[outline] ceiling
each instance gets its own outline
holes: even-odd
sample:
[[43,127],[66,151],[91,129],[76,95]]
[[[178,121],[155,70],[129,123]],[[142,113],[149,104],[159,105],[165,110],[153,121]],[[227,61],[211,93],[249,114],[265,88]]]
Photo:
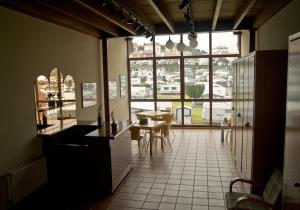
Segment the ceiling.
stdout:
[[[76,30],[99,38],[125,36],[162,34],[209,31],[231,30],[252,29],[257,29],[273,16],[292,0],[0,0],[0,5],[19,11],[44,20],[71,28]],[[187,4],[182,10],[178,7],[182,4]],[[185,14],[189,14],[189,18],[185,18]]]

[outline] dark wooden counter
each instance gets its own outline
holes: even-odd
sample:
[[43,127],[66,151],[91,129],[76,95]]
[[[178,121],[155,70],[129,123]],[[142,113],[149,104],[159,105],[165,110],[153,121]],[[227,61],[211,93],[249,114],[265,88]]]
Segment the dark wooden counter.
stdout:
[[131,137],[129,128],[133,125],[130,121],[119,121],[116,132],[111,132],[110,124],[106,124],[99,128],[96,123],[78,122],[71,122],[66,126],[45,131],[39,134],[43,138],[44,152],[48,160],[48,176],[49,184],[53,186],[53,190],[64,195],[69,194],[81,194],[95,199],[112,193],[129,172],[132,166],[131,145]]
[[130,121],[118,121],[117,124],[117,130],[116,132],[112,132],[111,125],[107,123],[102,126],[102,127],[91,132],[86,135],[86,137],[91,137],[91,138],[95,137],[96,138],[111,139],[115,139],[117,138],[130,128],[134,123],[133,123]]

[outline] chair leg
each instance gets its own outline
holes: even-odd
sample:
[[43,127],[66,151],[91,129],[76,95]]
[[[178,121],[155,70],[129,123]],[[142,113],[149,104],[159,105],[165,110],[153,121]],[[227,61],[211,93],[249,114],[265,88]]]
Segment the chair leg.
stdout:
[[164,138],[162,136],[161,141],[161,149],[164,153]]
[[172,148],[169,137],[165,137],[167,138],[167,141],[170,147],[170,148],[172,152]]
[[172,131],[173,137],[175,137],[175,134],[173,129],[169,129]]
[[225,139],[226,139],[227,142],[228,140],[229,133],[232,133],[230,132],[232,131],[227,131]]

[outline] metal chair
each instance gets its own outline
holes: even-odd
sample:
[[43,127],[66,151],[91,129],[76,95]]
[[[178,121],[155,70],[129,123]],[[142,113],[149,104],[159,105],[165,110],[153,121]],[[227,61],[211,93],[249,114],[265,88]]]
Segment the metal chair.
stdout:
[[277,209],[275,204],[281,193],[282,189],[282,173],[279,169],[275,169],[270,178],[264,189],[262,196],[251,194],[241,193],[237,192],[233,192],[232,189],[233,185],[238,181],[246,183],[259,187],[263,187],[263,185],[254,181],[245,179],[237,178],[233,179],[230,184],[230,191],[225,194],[225,197],[227,210],[264,210]]

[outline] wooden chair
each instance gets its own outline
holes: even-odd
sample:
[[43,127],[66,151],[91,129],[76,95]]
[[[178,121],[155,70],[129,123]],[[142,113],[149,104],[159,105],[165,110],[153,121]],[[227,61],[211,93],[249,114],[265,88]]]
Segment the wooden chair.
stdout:
[[228,119],[227,125],[228,127],[229,128],[224,131],[226,131],[226,135],[225,138],[227,142],[228,140],[228,138],[231,134],[231,129],[232,119],[230,119],[232,118]]
[[175,133],[174,133],[173,129],[171,129],[171,124],[173,119],[173,114],[171,113],[168,114],[163,116],[163,120],[167,123],[165,124],[169,124],[170,126],[169,125],[169,130],[171,130],[172,131],[173,135],[173,137],[175,137]]
[[277,209],[275,204],[281,193],[282,189],[282,173],[279,169],[275,169],[265,187],[263,192],[263,196],[256,195],[236,192],[232,192],[232,188],[234,184],[239,181],[253,185],[259,187],[263,187],[263,185],[251,180],[236,178],[231,181],[230,186],[230,190],[225,195],[226,204],[227,210],[264,210]]
[[[145,137],[141,135],[140,128],[134,127],[134,126],[130,128],[131,134],[131,140],[135,140],[138,141],[138,146],[140,150],[140,147],[144,147],[146,151],[147,147],[147,143],[145,138],[143,138]],[[143,143],[140,143],[141,142]]]
[[163,152],[164,150],[164,146],[163,146],[166,139],[169,145],[171,150],[172,150],[172,148],[169,137],[170,125],[172,124],[167,124],[167,122],[164,126],[163,124],[162,130],[160,130],[157,132],[156,132],[152,135],[153,139],[160,139],[161,141],[161,148]]

